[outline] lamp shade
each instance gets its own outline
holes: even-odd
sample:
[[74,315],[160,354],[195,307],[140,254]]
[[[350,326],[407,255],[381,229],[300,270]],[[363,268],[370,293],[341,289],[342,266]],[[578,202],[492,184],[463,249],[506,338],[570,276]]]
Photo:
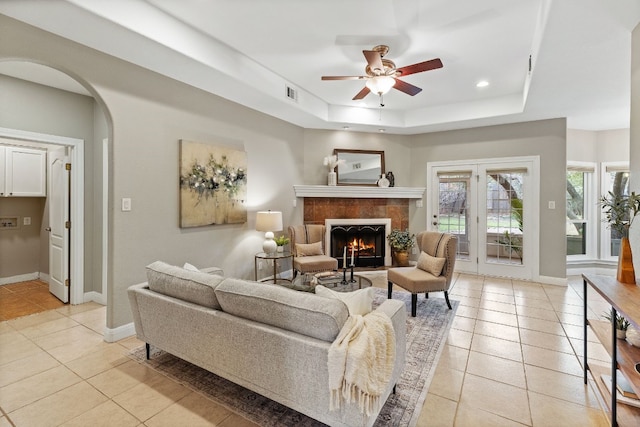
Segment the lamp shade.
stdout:
[[365,85],[374,93],[379,95],[386,94],[394,86],[396,82],[394,78],[390,76],[376,76],[368,79]]
[[256,230],[265,232],[272,231],[281,231],[283,228],[282,213],[278,211],[258,211],[256,219]]

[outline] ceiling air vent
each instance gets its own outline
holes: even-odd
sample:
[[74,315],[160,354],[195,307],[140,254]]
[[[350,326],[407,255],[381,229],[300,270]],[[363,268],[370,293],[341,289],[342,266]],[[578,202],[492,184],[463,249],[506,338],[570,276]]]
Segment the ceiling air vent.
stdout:
[[286,86],[286,97],[297,102],[297,90],[289,86]]

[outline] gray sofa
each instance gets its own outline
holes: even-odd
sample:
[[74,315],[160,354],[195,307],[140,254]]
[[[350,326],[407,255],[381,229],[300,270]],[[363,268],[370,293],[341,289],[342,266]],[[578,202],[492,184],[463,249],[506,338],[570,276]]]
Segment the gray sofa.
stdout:
[[[341,301],[272,285],[224,277],[220,275],[187,270],[156,261],[147,267],[148,282],[131,286],[128,291],[137,337],[146,343],[170,353],[330,426],[372,426],[378,414],[366,417],[360,413],[356,404],[347,405],[336,411],[329,411],[328,350],[348,317],[347,306]],[[386,299],[377,309],[391,317],[396,337],[396,357],[392,377],[382,397],[382,403],[387,400],[404,369],[406,340],[406,310],[402,302]]]

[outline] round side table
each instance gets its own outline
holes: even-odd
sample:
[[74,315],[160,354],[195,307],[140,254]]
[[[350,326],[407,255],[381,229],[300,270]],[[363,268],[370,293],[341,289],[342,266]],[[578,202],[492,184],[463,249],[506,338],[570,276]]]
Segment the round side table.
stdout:
[[[291,279],[282,278],[278,278],[279,267],[280,267],[285,263],[290,263],[292,269],[293,255],[291,252],[282,252],[268,253],[261,252],[256,254],[254,258],[255,270],[255,280],[259,282],[263,282],[273,280],[273,284],[277,284],[277,281],[280,280],[291,282]],[[258,279],[259,263],[261,260],[265,260],[273,264],[273,278],[268,278]]]

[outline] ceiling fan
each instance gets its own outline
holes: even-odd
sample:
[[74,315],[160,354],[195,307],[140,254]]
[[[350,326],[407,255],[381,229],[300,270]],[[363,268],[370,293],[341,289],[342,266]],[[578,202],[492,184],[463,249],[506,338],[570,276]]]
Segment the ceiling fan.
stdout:
[[357,94],[353,97],[353,101],[362,99],[371,92],[378,94],[381,98],[381,106],[385,106],[382,102],[382,95],[387,93],[392,87],[409,95],[413,96],[419,93],[422,89],[399,79],[399,77],[440,68],[444,66],[439,58],[434,59],[399,68],[397,68],[394,62],[383,57],[389,52],[389,47],[385,45],[378,45],[369,50],[362,50],[367,62],[365,70],[366,75],[362,76],[322,76],[321,80],[366,80],[365,87]]

